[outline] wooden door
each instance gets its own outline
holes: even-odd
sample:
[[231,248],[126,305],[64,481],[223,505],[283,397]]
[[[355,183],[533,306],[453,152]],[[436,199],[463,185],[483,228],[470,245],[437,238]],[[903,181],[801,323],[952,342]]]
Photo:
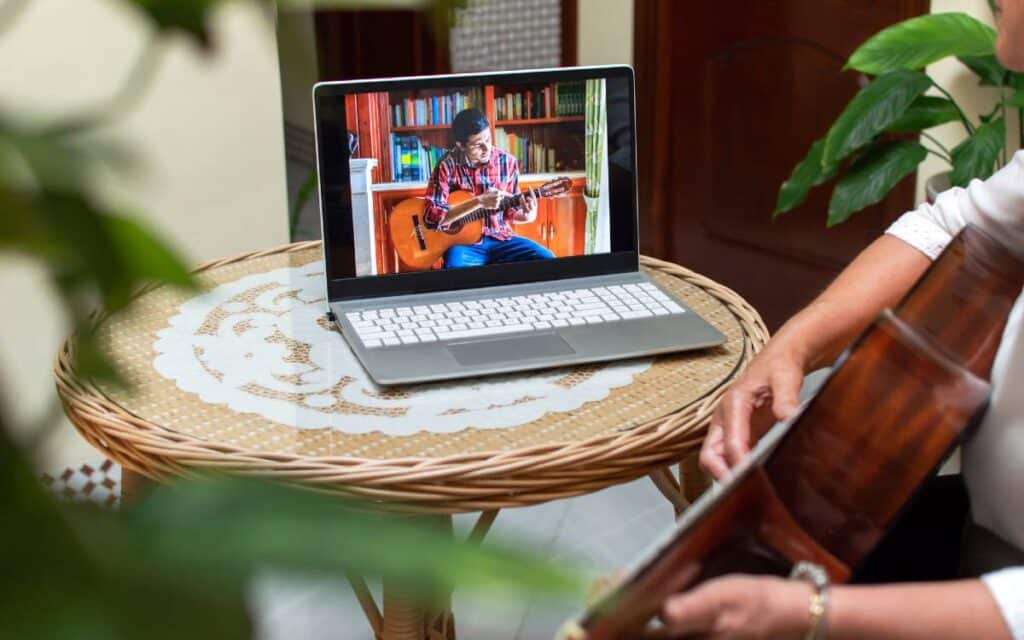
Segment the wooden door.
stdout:
[[774,222],[770,221],[778,188],[815,139],[822,136],[864,79],[856,73],[839,71],[849,54],[870,35],[893,23],[928,11],[926,0],[735,0],[725,12],[720,4],[648,0],[635,0],[635,44],[637,87],[641,251],[686,265],[735,289],[760,311],[772,330],[805,304],[898,215],[913,205],[914,181],[912,176],[899,185],[885,201],[854,216],[853,220],[828,231],[824,226],[831,185],[816,189],[805,205]]

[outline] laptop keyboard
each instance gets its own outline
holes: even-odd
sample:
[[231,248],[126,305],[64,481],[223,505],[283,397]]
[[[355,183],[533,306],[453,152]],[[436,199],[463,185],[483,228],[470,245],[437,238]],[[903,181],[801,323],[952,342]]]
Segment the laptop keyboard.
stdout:
[[402,306],[347,313],[347,317],[366,348],[379,348],[422,343],[441,342],[612,322],[684,313],[685,309],[651,283],[643,283],[571,290],[416,306]]

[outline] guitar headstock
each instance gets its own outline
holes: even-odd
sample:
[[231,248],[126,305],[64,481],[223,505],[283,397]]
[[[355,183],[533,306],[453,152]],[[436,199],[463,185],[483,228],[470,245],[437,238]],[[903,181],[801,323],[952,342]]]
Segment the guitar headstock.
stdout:
[[568,192],[572,186],[572,180],[565,176],[556,178],[545,183],[538,188],[540,196],[545,197],[550,197],[560,195]]

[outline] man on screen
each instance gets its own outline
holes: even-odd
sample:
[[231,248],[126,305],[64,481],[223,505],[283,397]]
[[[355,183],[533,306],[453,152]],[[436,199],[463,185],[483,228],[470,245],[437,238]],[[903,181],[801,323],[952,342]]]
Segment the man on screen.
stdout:
[[444,262],[447,269],[529,260],[554,258],[551,251],[530,239],[515,235],[513,225],[534,222],[537,214],[537,199],[531,195],[523,195],[521,205],[499,208],[504,200],[518,194],[519,167],[514,155],[493,147],[488,119],[479,109],[471,108],[459,112],[451,122],[455,146],[441,158],[431,175],[426,192],[428,203],[424,218],[428,226],[444,231],[455,221],[447,219],[449,211],[448,199],[451,191],[462,190],[479,197],[480,203],[492,212],[484,217],[482,238],[474,244],[452,246],[445,252]]

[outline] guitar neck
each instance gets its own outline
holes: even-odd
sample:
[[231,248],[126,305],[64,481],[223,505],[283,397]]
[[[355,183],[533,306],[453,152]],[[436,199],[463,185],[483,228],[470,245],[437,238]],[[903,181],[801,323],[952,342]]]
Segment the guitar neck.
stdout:
[[497,209],[492,209],[484,208],[480,202],[480,195],[458,206],[467,210],[465,213],[457,213],[453,216],[450,215],[449,222],[460,221],[470,222],[481,219],[495,211],[506,211],[510,208],[520,206],[525,195],[530,194],[536,198],[540,198],[541,194],[539,189],[528,189],[502,201]]

